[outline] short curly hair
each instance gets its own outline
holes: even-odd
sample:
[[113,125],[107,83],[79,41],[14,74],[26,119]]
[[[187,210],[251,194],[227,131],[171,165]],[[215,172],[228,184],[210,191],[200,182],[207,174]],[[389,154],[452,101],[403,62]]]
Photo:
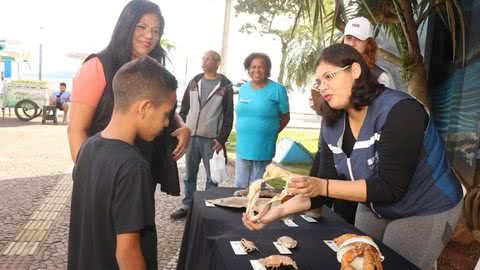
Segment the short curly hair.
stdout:
[[254,52],[254,53],[249,54],[244,61],[244,69],[248,71],[250,67],[252,61],[257,58],[263,59],[267,70],[267,78],[271,76],[271,71],[272,65],[271,60],[267,54],[263,53]]
[[[355,109],[359,110],[363,107],[370,105],[385,89],[383,85],[378,83],[376,79],[371,72],[369,67],[360,53],[351,46],[344,44],[335,44],[326,48],[322,51],[321,55],[316,64],[316,68],[323,62],[339,67],[343,67],[357,63],[361,66],[361,73],[360,78],[356,79],[352,87],[352,93],[350,97],[350,101]],[[324,102],[323,99],[315,110],[326,120],[327,125],[333,125],[338,118],[343,114],[344,110],[337,110],[330,107],[327,102]]]

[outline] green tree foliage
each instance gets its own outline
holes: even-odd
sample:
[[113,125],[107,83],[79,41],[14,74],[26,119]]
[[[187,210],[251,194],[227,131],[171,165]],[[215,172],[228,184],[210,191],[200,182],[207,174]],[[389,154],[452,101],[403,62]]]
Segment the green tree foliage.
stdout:
[[[269,1],[239,0],[235,8],[237,15],[242,14],[247,14],[255,16],[255,21],[246,23],[241,27],[241,31],[245,33],[250,33],[271,34],[277,36],[281,42],[281,52],[282,56],[278,81],[286,86],[290,91],[293,86],[302,88],[311,83],[314,73],[315,63],[322,49],[333,42],[337,42],[340,35],[328,32],[328,29],[334,29],[334,0],[328,0],[324,1],[319,5],[310,5],[307,1],[301,0],[283,0]],[[280,20],[283,24],[283,29],[278,28]]]
[[171,41],[164,37],[162,37],[160,41],[160,45],[168,52],[169,52],[175,49],[176,48],[175,44]]
[[[401,66],[402,77],[406,80],[410,93],[429,106],[431,105],[428,89],[426,71],[419,44],[419,34],[427,18],[436,13],[450,31],[453,50],[452,60],[456,58],[457,47],[460,40],[462,54],[465,58],[465,26],[462,11],[457,0],[421,0],[417,1],[403,0],[378,1],[372,0],[349,0],[347,8],[342,0],[335,0],[335,11],[334,26],[329,31],[333,32],[335,28],[343,32],[345,23],[350,18],[358,16],[364,16],[370,19],[374,24],[383,29],[395,42],[400,52],[400,57],[380,49],[380,52],[385,59]],[[299,13],[306,12],[312,17],[320,17],[325,15],[320,12],[320,8],[326,0],[304,0],[302,7],[310,6],[315,8],[304,9]],[[318,28],[322,26],[318,23],[314,23],[314,27]]]
[[312,6],[305,7],[311,9],[318,8],[318,12],[323,16],[310,16],[314,10],[303,14],[294,27],[292,33],[293,37],[287,52],[288,57],[287,62],[287,73],[286,84],[298,87],[303,89],[312,84],[315,70],[315,65],[322,50],[331,44],[338,42],[341,37],[341,33],[337,31],[328,32],[328,29],[334,29],[334,14],[333,1],[326,1],[319,7]]
[[292,40],[292,28],[295,23],[295,19],[298,15],[302,0],[277,0],[267,1],[245,0],[238,0],[235,6],[236,15],[243,14],[253,15],[255,22],[248,22],[242,26],[240,31],[246,33],[258,33],[262,35],[269,34],[275,35],[280,39],[282,48],[282,56],[279,76],[277,80],[281,83],[285,83],[285,72],[288,47]]

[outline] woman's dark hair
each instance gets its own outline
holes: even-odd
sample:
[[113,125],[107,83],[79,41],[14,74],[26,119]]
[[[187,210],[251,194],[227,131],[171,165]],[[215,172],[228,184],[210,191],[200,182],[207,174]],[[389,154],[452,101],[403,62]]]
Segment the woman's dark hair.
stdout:
[[[350,100],[355,109],[359,110],[363,107],[370,105],[376,97],[377,97],[383,92],[384,88],[383,84],[379,84],[371,72],[370,69],[359,52],[349,45],[343,44],[334,44],[324,49],[321,54],[316,64],[316,68],[321,63],[327,63],[336,66],[340,68],[351,65],[354,63],[358,63],[361,68],[361,73],[360,78],[356,79],[352,87],[352,92]],[[331,125],[342,115],[344,111],[331,108],[322,98],[317,110],[320,115],[326,120],[327,124]]]
[[157,4],[146,0],[132,0],[125,6],[118,19],[109,44],[105,50],[113,54],[114,62],[115,66],[119,67],[128,62],[131,61],[133,48],[132,43],[133,37],[136,27],[136,25],[145,14],[152,13],[156,15],[159,19],[160,35],[157,46],[150,52],[149,56],[157,60],[160,64],[165,65],[166,51],[160,46],[160,41],[164,31],[165,21]]
[[267,70],[267,78],[271,76],[271,70],[272,64],[270,59],[268,55],[264,53],[255,53],[257,52],[249,54],[244,61],[244,66],[245,70],[249,70],[251,63],[254,59],[258,58],[263,59]]

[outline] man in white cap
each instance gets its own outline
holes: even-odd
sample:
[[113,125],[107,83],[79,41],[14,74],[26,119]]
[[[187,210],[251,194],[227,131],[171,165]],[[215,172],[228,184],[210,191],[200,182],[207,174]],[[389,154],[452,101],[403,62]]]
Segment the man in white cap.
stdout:
[[344,31],[344,36],[343,43],[354,47],[357,51],[361,53],[374,75],[377,79],[379,83],[383,84],[389,88],[396,89],[391,75],[377,65],[376,64],[376,58],[377,44],[374,39],[374,33],[373,27],[369,20],[363,17],[357,17],[350,20],[347,24]]

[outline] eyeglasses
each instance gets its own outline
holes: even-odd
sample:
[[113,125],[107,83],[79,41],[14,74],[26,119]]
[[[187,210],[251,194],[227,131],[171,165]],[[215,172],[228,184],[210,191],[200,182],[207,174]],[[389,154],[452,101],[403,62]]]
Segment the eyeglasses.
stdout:
[[320,88],[323,82],[327,82],[332,80],[336,77],[338,73],[347,69],[351,67],[351,65],[348,65],[344,67],[337,70],[336,71],[327,73],[322,76],[322,79],[317,79],[312,87],[312,90],[322,93],[323,92]]
[[153,27],[149,28],[146,26],[142,24],[137,24],[135,27],[136,31],[141,35],[145,36],[149,33],[151,33],[152,37],[158,39],[160,36],[160,28],[158,27]]

